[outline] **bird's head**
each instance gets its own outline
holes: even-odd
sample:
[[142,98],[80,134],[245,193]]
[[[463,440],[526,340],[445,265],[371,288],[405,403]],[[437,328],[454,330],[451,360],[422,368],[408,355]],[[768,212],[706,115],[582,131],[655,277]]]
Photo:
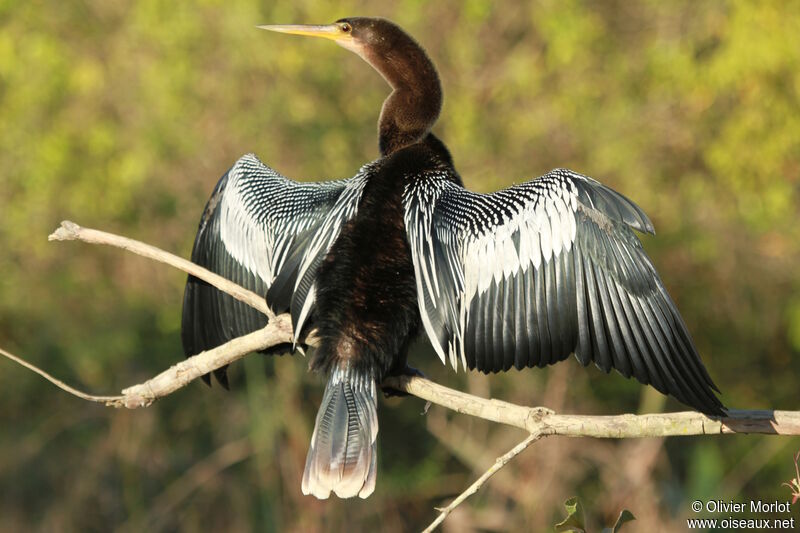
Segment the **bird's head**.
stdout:
[[393,23],[385,19],[364,17],[351,17],[341,19],[331,24],[323,25],[262,25],[257,28],[283,33],[307,36],[319,37],[331,40],[343,47],[367,59],[366,54],[370,52],[378,53],[389,48],[394,44],[395,38],[398,34],[404,34],[400,28]]
[[441,86],[435,67],[421,46],[398,26],[387,19],[364,17],[348,17],[327,25],[263,25],[258,28],[276,32],[329,39],[358,55],[382,75],[394,91],[384,103],[379,121],[379,145],[384,155],[425,137],[438,117],[442,102]]

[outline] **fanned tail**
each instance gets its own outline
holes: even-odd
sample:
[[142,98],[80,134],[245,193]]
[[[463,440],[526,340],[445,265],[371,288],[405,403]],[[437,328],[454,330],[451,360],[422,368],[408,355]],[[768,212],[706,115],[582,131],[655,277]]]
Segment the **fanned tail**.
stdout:
[[340,498],[360,497],[365,499],[374,491],[376,478],[376,440],[378,429],[376,387],[374,376],[367,371],[354,369],[346,364],[342,367],[336,366],[331,372],[317,417],[303,476],[302,491],[305,495],[311,494],[320,499],[327,499],[332,491]]

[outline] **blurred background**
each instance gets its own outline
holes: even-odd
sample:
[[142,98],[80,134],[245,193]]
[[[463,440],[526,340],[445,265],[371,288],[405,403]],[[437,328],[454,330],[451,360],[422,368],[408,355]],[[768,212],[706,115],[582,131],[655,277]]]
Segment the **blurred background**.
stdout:
[[[160,0],[0,1],[0,345],[77,386],[102,395],[142,381],[182,359],[179,332],[184,274],[118,250],[76,243],[48,243],[46,237],[64,219],[129,236],[188,257],[202,209],[217,179],[241,155],[250,151],[287,176],[303,181],[348,177],[377,155],[376,120],[388,87],[363,61],[329,42],[269,34],[253,27],[265,23],[326,23],[351,14],[395,19],[425,46],[441,71],[446,103],[435,131],[449,146],[468,187],[488,192],[563,166],[597,178],[634,199],[651,216],[659,235],[642,239],[685,319],[728,407],[798,409],[800,371],[800,4],[780,2],[545,1],[403,0],[386,9],[364,2],[269,2],[202,0],[191,5]],[[422,417],[423,402],[415,398],[380,400],[379,483],[371,499],[317,501],[299,492],[304,460],[324,384],[301,356],[273,358],[255,356],[231,367],[232,392],[196,383],[141,411],[113,410],[72,398],[13,363],[0,359],[0,531],[53,530],[405,531],[419,529],[435,517],[434,509],[462,490],[525,434],[433,407]],[[564,516],[562,503],[572,495],[582,498],[592,530],[611,523],[624,507],[638,516],[630,530],[684,531],[692,499],[787,500],[800,438],[727,436],[616,441],[552,438],[536,443],[445,521],[444,531],[547,530]],[[437,382],[473,393],[569,413],[602,414],[680,410],[684,407],[637,383],[568,361],[552,368],[493,376],[453,374],[422,348],[410,361]]]

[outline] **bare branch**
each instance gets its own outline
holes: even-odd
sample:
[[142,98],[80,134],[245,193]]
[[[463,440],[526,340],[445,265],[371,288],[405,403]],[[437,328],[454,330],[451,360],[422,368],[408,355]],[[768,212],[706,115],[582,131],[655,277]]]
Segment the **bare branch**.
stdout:
[[249,305],[271,319],[276,316],[267,305],[264,297],[246,289],[198,265],[148,244],[135,240],[102,231],[89,228],[84,228],[70,221],[62,221],[61,226],[48,236],[48,241],[60,241],[79,240],[87,243],[108,245],[120,248],[159,262],[167,264],[207,282],[220,290]]
[[800,411],[756,410],[729,410],[727,418],[709,417],[698,412],[682,412],[638,415],[628,414],[607,416],[587,415],[559,415],[546,408],[525,407],[494,399],[485,399],[448,388],[418,376],[398,376],[385,379],[383,384],[461,413],[520,428],[532,433],[578,437],[615,438],[627,438],[752,433],[786,435],[800,435]]
[[440,513],[438,517],[422,532],[429,533],[435,530],[453,510],[470,496],[476,493],[483,485],[486,481],[515,457],[527,448],[531,444],[544,436],[542,433],[531,433],[528,437],[505,454],[497,458],[492,466],[482,474],[479,478],[448,505],[445,508],[437,509]]
[[[521,406],[494,399],[487,399],[461,392],[417,376],[393,376],[385,379],[383,385],[405,392],[457,412],[516,427],[533,434],[605,438],[627,438],[752,433],[787,435],[800,435],[800,411],[744,410],[730,410],[727,418],[712,418],[697,412],[682,412],[638,415],[628,414],[607,416],[587,415],[559,415],[546,408]],[[39,374],[69,393],[81,398],[117,407],[137,408],[151,405],[155,400],[168,395],[201,376],[244,357],[250,353],[291,342],[291,322],[288,314],[282,314],[264,328],[179,362],[150,380],[124,389],[121,396],[94,396],[72,388],[31,364],[1,349],[0,353]],[[316,338],[303,339],[304,344],[315,345]]]
[[[387,378],[382,384],[461,413],[520,428],[528,432],[529,436],[514,448],[499,458],[479,479],[447,506],[425,531],[431,531],[442,522],[453,509],[478,490],[491,476],[532,443],[545,436],[558,435],[577,437],[624,438],[753,433],[784,435],[800,435],[800,411],[748,411],[730,410],[727,417],[712,418],[696,412],[605,416],[559,415],[548,409],[525,407],[498,400],[482,398],[444,387],[421,377],[398,376]],[[48,240],[81,240],[85,242],[112,245],[172,266],[191,274],[255,308],[269,317],[269,324],[264,328],[187,359],[145,382],[122,390],[122,396],[93,396],[74,389],[27,362],[0,349],[0,353],[36,372],[61,388],[81,398],[129,408],[144,407],[184,386],[196,378],[239,359],[250,353],[292,341],[292,328],[290,315],[275,316],[262,297],[235,284],[199,266],[149,245],[105,232],[81,227],[65,220]],[[313,346],[317,343],[312,331],[302,343]]]
[[[197,378],[242,358],[250,353],[283,344],[292,342],[291,317],[287,314],[282,314],[263,328],[247,335],[237,338],[217,347],[181,361],[147,381],[124,389],[121,396],[98,396],[89,394],[69,386],[34,365],[1,349],[0,354],[35,372],[65,391],[77,397],[90,401],[104,403],[108,406],[132,409],[149,406],[156,400],[168,395],[185,386]],[[314,342],[313,338],[304,342]]]
[[292,343],[291,319],[288,314],[282,314],[263,328],[257,331],[232,340],[214,349],[203,352],[178,363],[146,382],[122,390],[123,400],[110,405],[131,408],[147,407],[157,399],[165,396],[187,385],[195,379],[244,357],[248,354],[281,344]]

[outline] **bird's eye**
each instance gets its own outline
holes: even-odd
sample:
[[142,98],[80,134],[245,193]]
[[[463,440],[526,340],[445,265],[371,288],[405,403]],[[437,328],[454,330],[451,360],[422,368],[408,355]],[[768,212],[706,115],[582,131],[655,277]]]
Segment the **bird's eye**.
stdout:
[[348,23],[342,23],[340,27],[342,32],[347,33],[351,32],[352,30],[352,26]]

